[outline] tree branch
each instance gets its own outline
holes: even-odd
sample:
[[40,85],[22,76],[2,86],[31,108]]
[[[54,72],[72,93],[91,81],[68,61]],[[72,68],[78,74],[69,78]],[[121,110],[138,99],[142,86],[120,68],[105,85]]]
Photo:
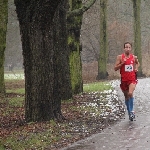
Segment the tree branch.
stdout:
[[70,11],[67,12],[67,16],[70,17],[77,15],[81,15],[82,14],[86,11],[94,4],[96,0],[90,0],[90,2],[89,3],[82,6],[81,8]]

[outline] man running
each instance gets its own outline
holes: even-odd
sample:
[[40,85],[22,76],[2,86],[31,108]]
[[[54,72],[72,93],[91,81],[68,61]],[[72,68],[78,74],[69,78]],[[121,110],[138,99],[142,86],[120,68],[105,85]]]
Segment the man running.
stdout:
[[129,117],[129,118],[132,122],[135,117],[135,115],[133,109],[133,103],[134,99],[133,96],[133,92],[135,89],[137,82],[137,78],[136,73],[138,70],[139,65],[140,65],[138,60],[137,57],[132,54],[131,55],[132,45],[130,42],[126,42],[125,44],[124,42],[124,53],[120,55],[117,56],[116,62],[114,68],[115,71],[120,70],[121,78],[121,82],[120,87],[123,93],[124,93],[125,99],[125,104],[127,108]]

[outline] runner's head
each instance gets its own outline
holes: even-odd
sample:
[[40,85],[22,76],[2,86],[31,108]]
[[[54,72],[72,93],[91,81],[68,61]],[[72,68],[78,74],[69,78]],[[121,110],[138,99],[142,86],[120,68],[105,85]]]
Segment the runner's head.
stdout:
[[125,44],[124,42],[124,53],[127,55],[129,55],[131,51],[132,47],[132,44],[130,42],[126,42]]

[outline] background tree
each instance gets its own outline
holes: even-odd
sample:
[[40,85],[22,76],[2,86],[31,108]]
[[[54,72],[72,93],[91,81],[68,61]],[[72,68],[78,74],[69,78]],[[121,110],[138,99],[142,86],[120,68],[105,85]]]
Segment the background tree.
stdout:
[[98,74],[97,78],[98,80],[101,79],[106,79],[108,75],[107,74],[107,61],[108,55],[107,57],[108,52],[107,41],[107,0],[100,0],[100,50],[98,64]]
[[0,0],[0,97],[3,97],[5,93],[4,75],[4,53],[6,45],[6,38],[7,24],[8,18],[7,20],[8,16],[8,1],[6,0]]
[[140,66],[137,73],[138,76],[143,76],[142,69],[142,61],[141,46],[141,18],[140,20],[141,10],[140,12],[141,8],[140,9],[141,5],[141,0],[132,0],[133,4],[133,12],[134,18],[133,16],[134,22],[134,54],[137,56],[140,63]]
[[[108,38],[108,53],[107,70],[109,75],[108,78],[118,77],[121,75],[117,72],[114,72],[113,67],[115,60],[117,55],[122,53],[123,43],[127,41],[134,43],[134,32],[133,25],[134,21],[133,16],[133,4],[131,0],[125,0],[127,1],[119,0],[121,1],[115,0],[109,0],[107,7],[107,16]],[[92,7],[86,11],[83,15],[81,30],[81,37],[80,37],[82,45],[81,57],[82,61],[82,71],[83,83],[86,76],[86,80],[92,78],[95,82],[98,72],[98,66],[97,59],[99,56],[100,47],[99,40],[100,42],[99,35],[99,29],[100,31],[99,24],[100,24],[99,17],[100,17],[99,8],[100,1],[96,1]],[[15,18],[16,14],[15,15],[16,11],[11,10],[16,8],[10,2],[14,0],[10,0],[9,3],[9,12],[8,10],[10,16],[8,21],[7,36],[6,51],[5,64],[8,64],[11,59],[14,63],[19,62],[22,66],[22,55],[20,57],[22,50],[19,31],[18,22]],[[146,64],[149,63],[150,51],[150,42],[149,38],[150,26],[149,28],[150,20],[149,16],[150,10],[150,0],[142,0],[141,3],[141,43],[142,65],[142,71],[146,76],[150,76],[149,66]],[[85,64],[88,67],[84,68]],[[16,66],[15,67],[17,70]],[[87,68],[90,67],[92,68]]]
[[[71,76],[72,90],[73,94],[75,94],[83,92],[82,74],[81,56],[80,53],[82,49],[82,48],[80,44],[80,33],[82,21],[82,14],[79,15],[71,16],[68,15],[67,20],[68,39],[68,47],[70,51],[69,62],[70,60],[70,72]],[[70,0],[69,3],[69,11],[71,11],[75,9],[81,8],[82,4],[82,1],[80,0]]]
[[70,50],[70,58],[69,56],[70,62],[70,72],[71,76],[72,90],[73,94],[77,94],[83,92],[83,88],[82,73],[82,67],[81,56],[82,46],[80,43],[81,28],[82,22],[83,13],[89,9],[95,2],[97,0],[90,0],[86,3],[82,4],[82,0],[69,0],[69,9],[67,17],[67,21],[68,39],[68,47]]

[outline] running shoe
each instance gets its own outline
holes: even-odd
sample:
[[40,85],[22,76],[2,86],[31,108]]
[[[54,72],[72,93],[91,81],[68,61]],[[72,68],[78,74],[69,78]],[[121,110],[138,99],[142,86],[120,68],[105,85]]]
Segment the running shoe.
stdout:
[[134,112],[130,112],[129,119],[130,121],[134,121],[132,120],[135,119],[135,115]]

